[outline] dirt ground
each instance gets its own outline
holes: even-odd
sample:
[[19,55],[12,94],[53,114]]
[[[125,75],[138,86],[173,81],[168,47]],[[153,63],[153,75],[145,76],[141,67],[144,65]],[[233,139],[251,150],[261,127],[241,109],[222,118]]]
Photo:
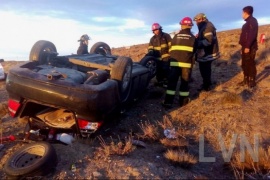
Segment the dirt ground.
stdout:
[[[270,74],[269,41],[261,45],[256,57],[258,70],[257,87],[252,89],[236,86],[242,79],[240,60],[239,47],[236,42],[239,36],[239,29],[218,33],[222,55],[221,59],[213,62],[213,80],[214,84],[212,90],[208,92],[201,92],[197,90],[202,83],[197,64],[195,64],[190,85],[191,101],[187,106],[181,108],[177,107],[177,96],[173,108],[168,110],[160,106],[164,98],[165,88],[154,86],[154,78],[144,95],[137,101],[128,106],[124,114],[111,117],[100,130],[93,137],[86,139],[78,139],[71,145],[65,145],[58,143],[53,144],[58,156],[58,164],[55,171],[47,175],[44,179],[221,179],[236,178],[235,172],[226,166],[221,153],[217,146],[217,133],[220,132],[224,137],[233,133],[251,136],[260,133],[260,142],[267,148],[270,143],[269,122],[270,113],[269,109],[270,91]],[[191,166],[186,168],[170,162],[163,156],[168,148],[157,140],[139,139],[145,143],[145,147],[134,145],[135,150],[125,155],[116,155],[104,156],[100,151],[101,145],[100,136],[108,144],[113,140],[125,140],[131,136],[138,139],[137,135],[143,133],[140,124],[147,122],[154,124],[163,121],[165,115],[180,122],[178,128],[183,131],[183,137],[188,143],[182,150],[198,158],[199,154],[199,134],[205,134],[206,140],[204,152],[206,156],[217,157],[215,162],[198,162]],[[17,149],[26,144],[21,139],[24,128],[24,124],[15,119],[10,118],[7,113],[7,102],[8,98],[4,81],[0,81],[0,104],[1,125],[3,136],[14,135],[18,138],[16,141],[4,143],[4,147],[0,151],[0,179],[6,179],[3,167],[7,159]],[[118,55],[130,56],[135,61],[139,61],[144,55],[147,50],[147,44],[112,49],[113,54]],[[227,94],[238,96],[243,101],[230,103],[222,101]],[[2,63],[7,73],[9,68],[20,62],[12,61],[6,61]],[[260,27],[260,33],[269,31],[270,26]],[[75,171],[70,170],[72,165],[76,167]],[[161,130],[160,137],[166,137]],[[248,177],[255,177],[251,173]]]

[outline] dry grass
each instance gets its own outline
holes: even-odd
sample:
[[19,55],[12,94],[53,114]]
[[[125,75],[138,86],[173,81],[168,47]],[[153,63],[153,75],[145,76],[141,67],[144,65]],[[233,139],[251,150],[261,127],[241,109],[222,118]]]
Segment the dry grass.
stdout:
[[142,133],[143,134],[138,134],[138,137],[146,140],[153,140],[155,141],[159,139],[160,138],[158,129],[157,125],[153,124],[152,125],[149,121],[145,121],[144,123],[139,124],[140,129],[141,127]]
[[8,114],[8,107],[7,103],[0,103],[0,118],[1,118],[7,114]]
[[107,144],[104,139],[100,136],[98,138],[102,147],[101,149],[105,156],[114,155],[126,155],[130,153],[134,150],[135,150],[135,146],[133,146],[131,137],[130,137],[123,142],[120,140],[117,142],[111,140],[110,144]]
[[175,127],[175,124],[172,119],[171,120],[168,116],[164,115],[163,117],[163,121],[162,122],[158,122],[158,126],[159,124],[163,129],[163,130],[167,129],[171,129]]
[[228,104],[241,105],[242,103],[242,97],[239,95],[235,93],[227,92],[222,96],[224,97],[221,97],[221,101],[224,106],[224,104]]
[[173,148],[178,147],[184,147],[188,146],[188,142],[184,139],[174,139],[162,138],[164,139],[160,139],[161,144],[167,147]]
[[187,153],[182,150],[178,151],[174,150],[169,150],[164,153],[164,157],[170,161],[174,164],[178,165],[182,167],[184,167],[186,168],[191,166],[192,165],[196,164],[198,162],[196,158],[194,156]]
[[266,150],[262,148],[259,148],[258,155],[258,162],[255,162],[249,152],[245,151],[245,157],[244,162],[241,162],[241,153],[239,152],[234,153],[232,161],[230,163],[233,168],[242,172],[249,172],[260,173],[264,173],[269,172],[270,168],[270,148],[269,146],[267,150]]

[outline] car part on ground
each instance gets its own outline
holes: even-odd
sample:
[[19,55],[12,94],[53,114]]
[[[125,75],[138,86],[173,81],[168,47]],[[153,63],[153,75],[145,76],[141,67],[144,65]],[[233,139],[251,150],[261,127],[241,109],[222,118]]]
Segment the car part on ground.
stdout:
[[52,172],[56,166],[57,164],[57,156],[56,152],[54,148],[50,143],[46,142],[34,142],[36,143],[32,143],[25,145],[13,153],[7,160],[4,166],[4,171],[7,175],[9,178],[16,179],[22,179],[30,177],[41,176],[47,175],[47,174]]

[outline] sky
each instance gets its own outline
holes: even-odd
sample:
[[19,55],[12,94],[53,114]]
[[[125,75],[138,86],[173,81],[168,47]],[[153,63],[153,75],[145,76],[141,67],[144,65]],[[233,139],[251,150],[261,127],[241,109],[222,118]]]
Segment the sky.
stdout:
[[[253,16],[258,19],[259,25],[270,24],[269,0],[190,0],[186,1],[182,0],[169,0],[165,1],[159,0],[0,0],[0,59],[9,60],[28,60],[31,49],[35,42],[39,40],[46,40],[52,42],[56,47],[59,55],[65,55],[76,54],[79,45],[78,41],[81,35],[86,34],[90,35],[89,50],[94,43],[102,41],[105,42],[112,48],[148,43],[153,34],[151,30],[151,25],[156,22],[162,26],[164,32],[170,33],[180,29],[179,21],[186,16],[193,18],[198,13],[205,13],[207,17],[216,27],[218,32],[233,29],[241,28],[244,23],[241,15],[243,7],[250,5],[254,7],[254,11]],[[192,32],[197,33],[196,25],[192,27]]]

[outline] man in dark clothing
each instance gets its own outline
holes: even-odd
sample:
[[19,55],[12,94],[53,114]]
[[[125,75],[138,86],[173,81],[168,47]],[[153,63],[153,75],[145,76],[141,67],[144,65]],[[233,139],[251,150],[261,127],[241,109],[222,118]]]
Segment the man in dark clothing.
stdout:
[[207,19],[205,14],[203,13],[198,13],[194,18],[194,22],[195,20],[199,30],[199,31],[197,39],[198,44],[198,48],[196,61],[198,61],[199,65],[200,72],[203,80],[203,84],[199,90],[204,90],[209,91],[212,83],[211,80],[211,73],[212,69],[211,68],[212,61],[218,59],[220,56],[218,41],[216,33],[216,29],[214,25]]
[[153,56],[158,59],[157,64],[157,74],[156,72],[157,85],[166,86],[169,73],[169,49],[171,45],[171,37],[169,34],[165,33],[162,31],[162,27],[157,23],[154,23],[152,26],[152,30],[154,34],[155,35],[151,37],[148,48],[148,53],[145,55],[152,56]]
[[196,40],[195,36],[191,33],[191,29],[193,25],[191,18],[185,17],[180,21],[181,29],[173,38],[172,40],[170,52],[170,68],[171,66],[170,74],[168,82],[168,86],[166,92],[165,100],[162,105],[168,108],[172,107],[173,102],[176,92],[177,85],[179,77],[181,77],[181,83],[179,91],[179,105],[182,106],[186,105],[190,101],[189,96],[189,84],[190,75],[193,63],[193,59],[196,48]]
[[86,34],[85,34],[81,36],[80,40],[77,41],[80,42],[80,45],[77,51],[77,54],[80,55],[85,54],[89,54],[88,49],[88,42],[90,39],[90,37]]
[[258,31],[258,24],[257,19],[253,17],[253,7],[251,6],[247,6],[243,8],[242,16],[243,18],[246,22],[242,27],[242,31],[240,37],[239,43],[242,47],[241,51],[242,57],[242,67],[244,76],[244,80],[243,81],[238,84],[240,85],[249,85],[247,86],[251,88],[255,86],[256,86],[256,77],[257,73],[255,60],[256,52],[258,49],[257,39]]

